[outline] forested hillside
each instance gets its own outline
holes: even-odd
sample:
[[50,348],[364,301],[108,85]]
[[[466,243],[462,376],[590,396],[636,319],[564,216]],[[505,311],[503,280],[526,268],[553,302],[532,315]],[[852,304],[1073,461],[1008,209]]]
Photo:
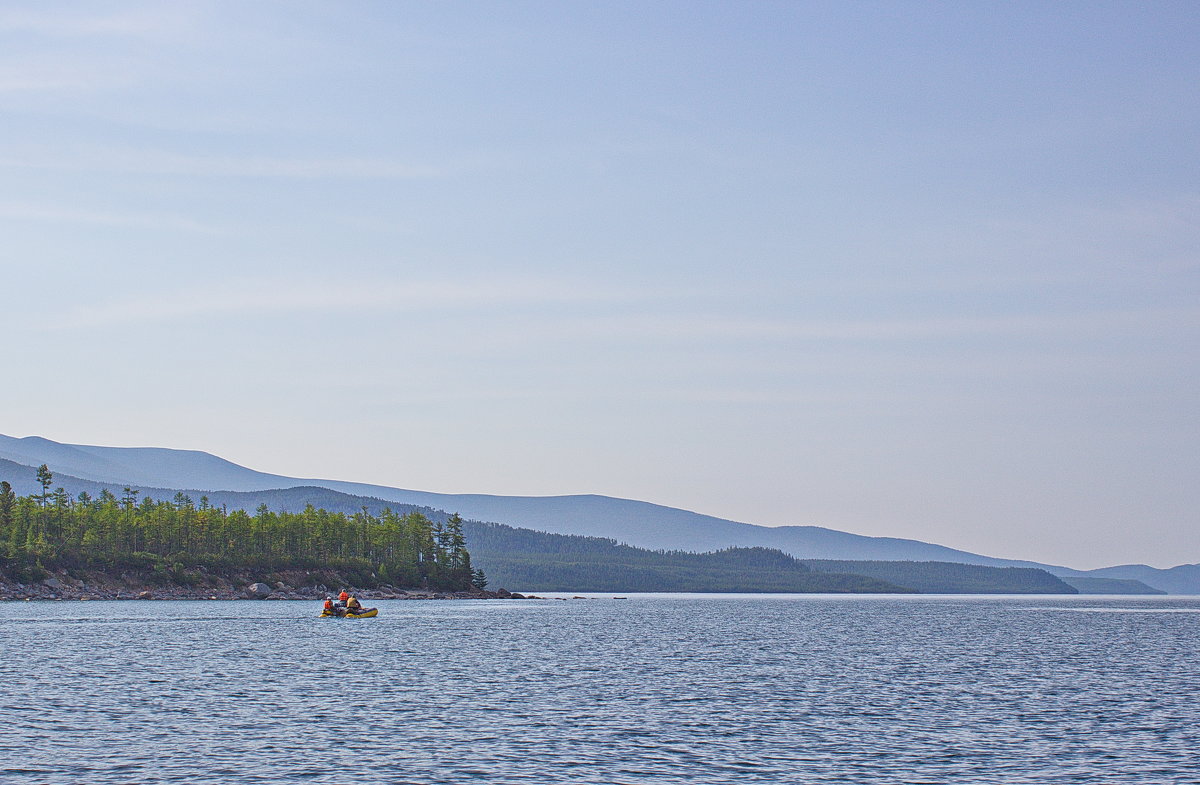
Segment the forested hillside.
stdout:
[[[1113,583],[1070,585],[1039,569],[989,567],[930,561],[799,560],[775,548],[731,548],[705,553],[645,550],[604,538],[550,533],[462,519],[440,510],[393,503],[313,486],[242,492],[198,492],[126,487],[115,493],[102,483],[65,476],[39,481],[37,470],[0,459],[0,477],[11,476],[18,486],[31,491],[22,498],[11,492],[0,502],[0,569],[12,570],[32,566],[157,567],[163,574],[181,576],[194,567],[330,568],[353,571],[362,586],[381,581],[395,585],[453,589],[485,584],[481,570],[493,586],[528,591],[922,592],[927,593],[1067,593],[1113,589]],[[1154,590],[1132,583],[1121,591]]]
[[463,527],[478,564],[482,565],[494,585],[531,591],[595,591],[634,592],[638,591],[891,593],[911,590],[859,575],[816,572],[779,550],[762,548],[733,548],[705,553],[653,551],[623,545],[608,539],[544,533],[497,524],[466,521]]
[[805,564],[816,570],[849,571],[912,588],[922,593],[1035,594],[1076,594],[1079,590],[1043,570],[1031,568],[993,567],[943,562],[868,561],[816,560],[802,560]]
[[[606,537],[651,550],[709,551],[731,547],[773,547],[801,558],[946,561],[1001,566],[1041,566],[1028,563],[1013,563],[934,544],[899,538],[863,536],[816,526],[763,527],[636,500],[593,495],[530,497],[471,494],[442,494],[352,482],[294,478],[255,471],[202,452],[156,448],[121,448],[62,444],[39,438],[14,439],[0,436],[0,457],[10,457],[30,467],[42,463],[63,467],[63,473],[105,481],[119,476],[121,482],[143,487],[224,489],[252,493],[299,486],[328,488],[355,497],[378,499],[398,510],[404,504],[455,511],[467,518],[561,534]],[[255,503],[244,502],[246,509],[254,509]]]
[[1140,581],[1131,579],[1124,579],[1064,576],[1063,581],[1074,587],[1082,594],[1139,595],[1167,595],[1166,591],[1151,587]]
[[308,505],[300,512],[273,512],[264,502],[254,512],[214,506],[205,495],[196,500],[180,492],[170,501],[143,496],[133,488],[123,488],[119,496],[104,488],[95,497],[85,491],[73,497],[60,487],[52,491],[53,476],[45,466],[38,470],[40,492],[18,497],[7,481],[0,482],[0,568],[14,574],[54,568],[152,568],[173,579],[186,582],[191,568],[339,569],[363,586],[379,584],[461,590],[485,583],[481,572],[473,568],[459,517],[435,522],[418,512],[403,514],[385,508],[376,515],[365,509],[355,513],[331,512]]
[[778,550],[762,548],[738,548],[705,553],[650,551],[620,544],[610,539],[551,534],[506,526],[466,521],[463,527],[475,558],[496,584],[540,591],[702,591],[823,592],[1014,593],[1074,593],[1078,590],[1041,569],[993,567],[940,562],[798,560]]

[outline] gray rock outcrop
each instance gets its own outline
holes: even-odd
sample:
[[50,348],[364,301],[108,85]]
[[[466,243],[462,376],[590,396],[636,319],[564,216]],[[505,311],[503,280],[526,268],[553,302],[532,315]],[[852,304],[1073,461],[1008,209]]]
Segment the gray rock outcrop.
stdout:
[[264,599],[273,593],[273,589],[267,583],[257,582],[247,586],[247,593],[253,598],[258,599]]

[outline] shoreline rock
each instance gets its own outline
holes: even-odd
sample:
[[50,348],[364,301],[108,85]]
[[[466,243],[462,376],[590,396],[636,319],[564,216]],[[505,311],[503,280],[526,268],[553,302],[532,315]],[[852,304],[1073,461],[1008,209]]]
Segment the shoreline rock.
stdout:
[[341,583],[332,571],[279,571],[267,573],[272,576],[283,575],[269,584],[264,576],[253,579],[237,575],[232,576],[207,574],[199,584],[183,585],[157,580],[147,580],[148,576],[125,573],[116,574],[90,570],[75,571],[54,571],[40,581],[23,583],[0,573],[0,601],[91,601],[114,600],[296,600],[319,601],[344,589],[362,600],[540,599],[534,596],[504,591],[467,591],[451,592],[420,588],[383,585],[373,588],[361,588]]

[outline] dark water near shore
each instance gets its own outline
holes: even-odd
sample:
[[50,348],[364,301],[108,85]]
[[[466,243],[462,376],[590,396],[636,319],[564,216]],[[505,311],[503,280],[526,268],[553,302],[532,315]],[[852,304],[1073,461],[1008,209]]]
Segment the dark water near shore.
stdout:
[[273,602],[3,603],[0,611],[0,782],[16,785],[63,783],[743,783],[1200,783],[1200,598],[997,598],[636,595],[627,600],[382,602],[377,620],[316,619],[317,603]]

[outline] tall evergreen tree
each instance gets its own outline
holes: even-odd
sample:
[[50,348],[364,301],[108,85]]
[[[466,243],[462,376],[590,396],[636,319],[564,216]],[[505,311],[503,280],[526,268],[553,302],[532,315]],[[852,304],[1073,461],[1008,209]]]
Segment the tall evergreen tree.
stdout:
[[0,481],[0,527],[8,528],[12,526],[14,511],[16,504],[16,496],[9,482],[5,481]]
[[50,487],[53,481],[53,475],[45,463],[38,467],[36,477],[42,489],[39,499],[40,506],[44,509],[50,497]]

